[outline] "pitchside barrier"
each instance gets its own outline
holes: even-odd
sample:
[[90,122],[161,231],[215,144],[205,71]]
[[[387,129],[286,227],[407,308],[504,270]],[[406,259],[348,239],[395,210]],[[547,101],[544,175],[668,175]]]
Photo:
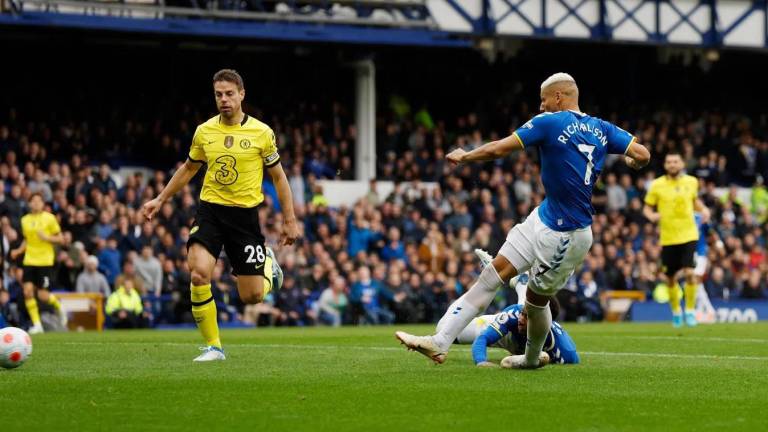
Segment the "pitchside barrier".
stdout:
[[[722,323],[725,322],[754,322],[764,320],[768,320],[768,300],[738,300],[725,302],[721,300],[713,300],[712,305],[714,316],[714,322]],[[628,317],[630,321],[641,322],[664,321],[671,321],[672,317],[669,305],[665,303],[658,303],[654,301],[647,301],[645,302],[634,302],[629,309]]]
[[[601,293],[601,301],[604,308],[606,321],[663,322],[671,321],[671,312],[667,303],[659,303],[652,300],[646,301],[644,293],[636,291],[622,291],[612,290]],[[70,330],[104,330],[106,318],[104,311],[105,299],[101,294],[87,294],[64,292],[55,292],[61,302],[63,310],[68,314],[69,320],[68,326]],[[729,301],[715,300],[705,307],[697,306],[697,316],[702,323],[747,322],[755,322],[761,320],[768,320],[768,300],[739,300]],[[154,296],[150,295],[142,298],[145,308],[151,312],[150,327],[162,329],[194,327],[194,324],[163,324],[168,321],[160,318],[168,311],[164,306],[171,304],[173,299],[171,295]],[[221,323],[222,327],[235,328],[254,326],[234,319],[235,311],[230,311],[233,317],[230,321]],[[227,310],[226,305],[221,305],[222,310]]]
[[60,301],[63,312],[67,314],[68,318],[68,328],[71,330],[103,330],[105,320],[104,305],[105,299],[103,295],[98,293],[84,293],[62,292],[55,291],[54,293]]

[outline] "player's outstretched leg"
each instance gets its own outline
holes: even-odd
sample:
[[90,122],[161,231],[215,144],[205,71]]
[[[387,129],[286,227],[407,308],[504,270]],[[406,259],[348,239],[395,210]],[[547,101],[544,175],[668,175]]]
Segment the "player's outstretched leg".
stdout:
[[[529,278],[528,273],[523,273],[511,278],[508,285],[516,291],[518,298],[518,304],[524,305],[526,289]],[[482,249],[477,248],[473,251],[480,261],[483,268],[491,264],[493,258],[488,252]]]
[[226,359],[221,343],[219,333],[217,308],[212,293],[210,279],[216,260],[200,243],[192,243],[189,249],[188,263],[192,278],[191,291],[192,314],[207,346],[202,348],[203,353],[193,360],[196,362],[202,362],[222,360]]
[[494,261],[494,265],[486,266],[472,287],[451,306],[442,318],[439,331],[434,336],[416,336],[400,331],[396,332],[395,337],[409,349],[419,352],[439,364],[444,362],[450,346],[459,334],[471,321],[475,317],[489,305],[495,296],[496,291],[504,283],[496,268],[502,268],[502,273],[508,278],[515,275],[516,271],[506,258],[499,256]]
[[398,331],[394,334],[398,340],[410,350],[416,351],[424,355],[429,358],[437,364],[441,364],[445,361],[447,353],[447,349],[444,349],[435,343],[433,336],[415,336],[402,331]]

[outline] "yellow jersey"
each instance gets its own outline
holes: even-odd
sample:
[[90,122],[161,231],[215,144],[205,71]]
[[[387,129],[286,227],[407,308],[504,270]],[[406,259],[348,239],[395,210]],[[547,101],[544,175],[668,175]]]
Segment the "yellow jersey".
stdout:
[[50,213],[43,211],[37,214],[29,213],[21,218],[22,233],[26,242],[26,249],[23,261],[23,265],[27,266],[42,267],[53,266],[55,261],[55,253],[54,244],[39,238],[38,231],[42,231],[47,236],[58,234],[61,230],[56,217]]
[[694,204],[698,194],[698,181],[695,177],[688,175],[680,175],[675,180],[665,175],[653,181],[645,198],[645,203],[650,206],[655,206],[660,216],[660,241],[662,246],[677,245],[699,240],[699,231],[696,224],[694,214]]
[[215,116],[196,128],[188,158],[193,161],[207,164],[207,170],[200,196],[201,201],[228,206],[248,208],[255,207],[263,201],[262,185],[264,168],[276,165],[280,159],[276,145],[275,135],[270,127],[258,120],[246,114],[240,124],[230,126],[220,122],[220,116]]

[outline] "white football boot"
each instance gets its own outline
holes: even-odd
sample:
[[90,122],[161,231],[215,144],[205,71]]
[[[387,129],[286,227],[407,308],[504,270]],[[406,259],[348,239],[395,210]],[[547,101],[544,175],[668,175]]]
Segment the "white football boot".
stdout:
[[483,268],[487,266],[492,262],[493,258],[488,252],[482,249],[477,248],[473,250],[476,256],[477,256],[480,261]]
[[222,361],[226,359],[224,352],[222,349],[213,346],[201,347],[200,350],[204,352],[193,360],[195,362]]
[[44,333],[44,329],[41,323],[36,325],[34,325],[28,329],[28,334],[40,334]]
[[[482,249],[477,248],[473,250],[475,254],[480,261],[483,268],[484,268],[491,264],[494,258],[486,251]],[[520,274],[510,279],[509,284],[510,288],[515,288],[519,279],[520,279]],[[526,279],[527,281],[527,274]]]
[[272,264],[273,278],[272,276],[273,291],[277,291],[280,290],[283,284],[284,273],[276,258],[274,251],[270,247],[266,247],[266,255],[272,258]]
[[535,369],[540,368],[550,363],[550,357],[546,352],[542,351],[539,356],[537,364],[531,365],[527,363],[525,355],[514,355],[505,357],[501,362],[500,365],[502,368],[513,369]]
[[443,350],[436,344],[431,336],[415,336],[398,330],[395,335],[398,340],[410,350],[413,350],[418,352],[429,358],[437,364],[443,364],[446,358],[447,352]]

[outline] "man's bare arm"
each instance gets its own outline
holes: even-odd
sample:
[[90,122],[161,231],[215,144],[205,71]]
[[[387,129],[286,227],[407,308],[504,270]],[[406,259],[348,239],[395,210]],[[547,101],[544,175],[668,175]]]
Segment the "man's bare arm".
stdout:
[[643,145],[635,141],[633,141],[628,148],[625,154],[625,162],[629,167],[633,169],[638,170],[644,167],[649,163],[650,159],[650,154],[647,148]]
[[167,201],[188,183],[198,171],[202,165],[202,162],[194,161],[188,158],[183,165],[176,171],[169,182],[156,198],[144,204],[142,208],[142,212],[147,220],[151,220],[159,210],[163,203]]
[[500,140],[489,142],[469,152],[467,152],[461,149],[457,149],[448,154],[446,157],[450,162],[457,165],[461,163],[481,161],[489,161],[502,158],[513,152],[525,148],[516,134],[512,134]]
[[293,198],[289,183],[281,164],[279,163],[267,168],[275,186],[277,193],[279,202],[284,216],[282,244],[291,245],[301,236],[298,226],[293,206]]

